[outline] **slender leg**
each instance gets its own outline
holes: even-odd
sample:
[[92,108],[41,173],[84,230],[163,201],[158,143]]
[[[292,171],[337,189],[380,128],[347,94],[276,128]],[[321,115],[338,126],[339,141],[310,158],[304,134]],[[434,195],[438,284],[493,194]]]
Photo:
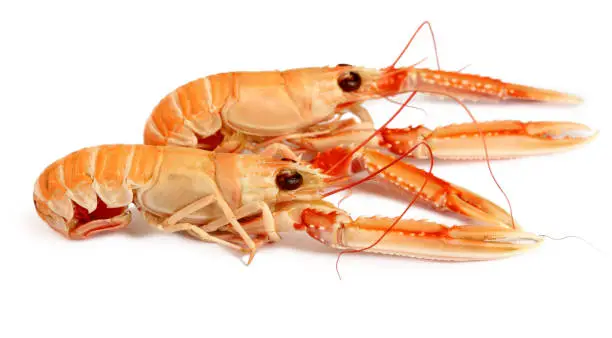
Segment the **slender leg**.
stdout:
[[299,161],[299,158],[287,145],[279,143],[273,143],[268,146],[262,150],[259,154],[265,157],[276,157],[278,154],[285,158],[289,159],[293,161]]
[[[270,241],[276,241],[280,240],[280,237],[276,231],[273,215],[268,205],[265,202],[259,201],[245,205],[238,209],[235,213],[236,218],[239,219],[257,214],[261,212],[262,216],[262,220],[264,225],[267,236]],[[209,232],[215,231],[229,222],[225,217],[222,217],[209,223],[201,228],[203,230]]]
[[188,205],[177,211],[172,215],[165,220],[164,223],[166,225],[170,225],[171,226],[176,224],[182,219],[207,206],[215,202],[216,196],[212,195],[209,195],[194,202]]
[[210,235],[205,231],[193,224],[189,223],[177,223],[182,219],[207,206],[215,202],[216,199],[214,195],[209,195],[190,204],[179,210],[162,222],[161,227],[166,231],[170,232],[187,231],[191,231],[201,240],[215,243],[235,249],[243,252],[243,248],[235,244],[222,240]]
[[197,226],[189,223],[177,223],[172,226],[168,227],[169,231],[175,232],[176,231],[188,231],[193,236],[203,241],[205,241],[219,244],[239,251],[244,252],[244,248],[238,245],[220,238],[211,235]]
[[[242,239],[240,237],[233,233],[218,233],[220,234],[215,234],[215,238],[219,238],[220,239],[225,240],[231,243],[242,243]],[[255,244],[256,248],[258,248],[265,244],[269,243],[269,240],[267,236],[263,235],[259,235],[255,237],[254,236],[253,240]]]
[[249,265],[253,260],[256,249],[256,245],[251,238],[242,227],[238,222],[236,217],[227,203],[223,198],[219,192],[217,192],[216,200],[217,204],[220,208],[228,220],[232,227],[240,236],[249,248],[249,254],[250,256],[247,265]]
[[361,120],[361,122],[366,122],[373,123],[373,120],[370,114],[367,109],[363,107],[360,103],[355,103],[348,107],[342,109],[344,109],[349,111]]
[[[207,234],[203,235],[201,234],[206,232],[196,227],[198,226],[185,223],[177,223],[182,219],[212,203],[216,202],[233,228],[238,233],[249,249],[250,256],[247,264],[250,264],[254,256],[256,248],[254,242],[238,222],[230,207],[229,206],[222,197],[218,191],[217,194],[206,196],[190,204],[179,210],[165,220],[161,225],[162,228],[168,231],[173,231],[192,230],[197,234],[211,241],[235,248],[234,244],[218,239],[210,240],[211,236]],[[241,247],[240,250],[245,251]]]

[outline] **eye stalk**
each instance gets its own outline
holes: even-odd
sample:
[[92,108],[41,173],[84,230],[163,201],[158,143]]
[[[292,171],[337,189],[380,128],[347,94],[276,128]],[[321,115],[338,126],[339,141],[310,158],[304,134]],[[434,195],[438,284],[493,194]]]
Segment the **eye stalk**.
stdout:
[[361,77],[358,73],[351,71],[344,73],[338,78],[338,84],[344,92],[350,92],[358,90],[360,88],[362,81]]
[[276,184],[280,190],[285,190],[289,191],[298,189],[303,183],[303,178],[301,174],[295,170],[289,169],[283,169],[277,174],[276,179]]

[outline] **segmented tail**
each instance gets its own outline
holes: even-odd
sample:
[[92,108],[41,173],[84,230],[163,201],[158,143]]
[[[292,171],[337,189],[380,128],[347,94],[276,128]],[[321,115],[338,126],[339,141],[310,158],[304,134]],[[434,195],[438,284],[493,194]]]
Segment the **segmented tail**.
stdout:
[[189,147],[197,147],[201,140],[213,135],[221,128],[222,121],[220,115],[220,111],[233,89],[231,73],[213,75],[192,81],[178,88],[163,98],[155,108],[147,121],[144,132],[144,143],[151,145],[173,145]]
[[157,147],[140,145],[105,145],[96,147],[86,148],[72,153],[48,166],[37,179],[34,189],[34,204],[39,215],[55,230],[70,238],[83,238],[94,232],[109,230],[130,223],[127,208],[132,203],[134,190],[146,185],[154,179],[161,163],[162,149]]

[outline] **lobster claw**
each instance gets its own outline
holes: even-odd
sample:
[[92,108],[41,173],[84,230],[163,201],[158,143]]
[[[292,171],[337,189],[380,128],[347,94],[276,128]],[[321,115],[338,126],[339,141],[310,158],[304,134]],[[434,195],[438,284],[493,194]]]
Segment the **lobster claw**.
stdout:
[[[306,145],[321,151],[312,162],[314,166],[322,169],[328,174],[338,176],[364,169],[371,173],[379,172],[378,177],[410,193],[417,193],[424,186],[419,198],[440,210],[453,212],[477,221],[513,229],[520,229],[511,216],[505,210],[484,198],[466,189],[450,183],[402,161],[388,167],[396,159],[381,152],[381,147],[393,153],[404,155],[412,150],[409,155],[418,158],[429,158],[430,153],[426,147],[418,144],[427,143],[434,157],[444,159],[477,159],[492,158],[504,158],[547,153],[562,151],[585,144],[595,139],[597,132],[582,124],[570,122],[542,122],[492,121],[451,125],[430,130],[422,126],[414,128],[381,130],[378,139],[374,138],[368,145],[357,152],[350,158],[346,158],[351,150],[340,147],[330,148],[332,136],[313,138],[303,141]],[[345,138],[352,136],[355,143],[364,139],[365,131],[352,128],[339,133]],[[487,151],[485,154],[482,135],[485,139]]]
[[[370,148],[384,149],[396,154],[404,154],[419,143],[426,142],[431,149],[434,157],[441,159],[486,159],[482,135],[485,139],[489,159],[509,158],[547,154],[569,150],[586,144],[592,141],[598,136],[598,132],[583,124],[572,122],[555,122],[551,121],[533,122],[525,122],[513,120],[456,124],[439,127],[432,130],[422,126],[403,128],[384,128],[365,145]],[[323,153],[340,145],[357,145],[372,135],[374,129],[370,124],[364,123],[360,125],[347,125],[329,134],[292,140],[302,148]],[[419,146],[408,155],[415,158],[429,158],[429,153],[424,146]]]
[[421,259],[443,260],[450,261],[472,261],[505,258],[537,247],[544,240],[536,235],[502,227],[494,226],[459,225],[449,227],[428,221],[403,219],[398,222],[389,230],[396,219],[375,217],[370,218],[360,217],[353,222],[340,224],[335,234],[329,237],[330,245],[339,248],[348,248],[358,250],[368,248],[365,251],[394,255],[408,256]]
[[[467,123],[444,126],[431,130],[422,126],[404,129],[385,129],[381,131],[381,144],[392,152],[398,154],[402,154],[420,142],[425,141],[431,147],[434,157],[442,159],[486,159],[481,133],[485,138],[489,159],[510,158],[546,154],[568,150],[589,143],[597,137],[598,133],[585,125],[572,122],[532,122],[510,121],[487,121],[489,122]],[[429,154],[424,147],[419,147],[411,155],[417,158],[428,158]]]
[[[399,161],[379,174],[386,181],[410,193],[417,193],[423,185],[422,193],[417,197],[442,211],[450,211],[483,223],[515,229],[520,228],[505,210],[492,202],[466,189],[446,181],[433,175],[410,164]],[[379,171],[393,162],[395,158],[372,149],[366,149],[361,153],[363,164],[366,170],[371,173]]]
[[500,80],[478,75],[458,72],[409,67],[386,69],[378,81],[376,89],[387,94],[394,94],[415,91],[443,97],[450,96],[462,100],[489,102],[512,101],[523,101],[571,104],[579,104],[583,99],[576,95],[545,89],[504,82]]
[[327,173],[334,176],[338,176],[363,169],[372,174],[378,173],[381,183],[391,184],[411,194],[416,194],[423,187],[418,197],[422,201],[441,211],[449,211],[483,223],[514,229],[520,228],[514,221],[511,215],[494,203],[475,193],[437,177],[408,163],[401,161],[397,162],[395,156],[383,154],[376,149],[365,148],[354,154],[353,158],[347,159],[341,163],[337,163],[346,157],[350,150],[345,148],[338,147],[319,154],[311,163],[316,167],[322,169]]
[[[347,249],[385,254],[406,256],[422,259],[457,261],[472,261],[496,259],[512,256],[537,247],[544,240],[540,236],[499,226],[456,225],[449,227],[429,221],[402,219],[396,223],[394,218],[380,217],[360,217],[354,220],[344,211],[324,201],[316,201],[307,203],[299,202],[286,204],[274,212],[275,223],[279,232],[304,231],[312,238],[328,246],[339,249]],[[254,220],[244,226],[250,231],[264,231],[260,220]]]

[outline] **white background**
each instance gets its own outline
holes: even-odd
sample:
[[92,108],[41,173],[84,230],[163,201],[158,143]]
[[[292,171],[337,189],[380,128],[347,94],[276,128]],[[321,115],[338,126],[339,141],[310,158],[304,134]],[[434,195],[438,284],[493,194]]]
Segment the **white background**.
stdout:
[[[605,5],[593,5],[588,1],[400,1],[396,4],[382,0],[362,2],[302,1],[290,2],[174,1],[163,4],[104,1],[97,5],[76,1],[23,1],[0,5],[1,174],[0,281],[0,336],[122,337],[127,336],[172,337],[274,336],[293,337],[427,337],[439,336],[506,337],[565,334],[574,337],[610,337],[611,287],[609,251],[611,242],[610,199],[611,114],[609,33],[612,28]],[[602,132],[594,143],[569,153],[492,163],[494,172],[511,199],[516,218],[527,230],[552,236],[581,235],[606,255],[578,240],[548,241],[538,250],[513,258],[490,262],[450,264],[374,255],[346,255],[339,264],[344,280],[338,281],[334,268],[337,252],[299,236],[260,250],[252,265],[246,268],[237,256],[217,246],[150,230],[138,216],[129,230],[70,243],[47,227],[36,215],[31,198],[34,179],[48,164],[74,150],[103,143],[140,143],[144,123],[151,110],[166,93],[187,81],[213,73],[240,70],[264,70],[346,63],[383,68],[391,63],[422,20],[433,22],[443,68],[452,71],[472,63],[468,71],[516,82],[568,91],[584,96],[585,103],[579,106],[513,105],[469,105],[478,119],[566,120],[584,122]],[[437,162],[434,173],[507,206],[482,163]],[[395,126],[423,123],[430,127],[469,120],[457,105],[423,98],[416,101],[427,113],[407,109]],[[371,195],[356,194],[341,205],[355,215],[398,215],[404,203]],[[429,36],[423,33],[403,61],[404,66],[429,56],[424,66],[435,66]],[[397,108],[390,104],[370,104],[379,125]],[[426,210],[414,209],[407,215],[449,221]]]

